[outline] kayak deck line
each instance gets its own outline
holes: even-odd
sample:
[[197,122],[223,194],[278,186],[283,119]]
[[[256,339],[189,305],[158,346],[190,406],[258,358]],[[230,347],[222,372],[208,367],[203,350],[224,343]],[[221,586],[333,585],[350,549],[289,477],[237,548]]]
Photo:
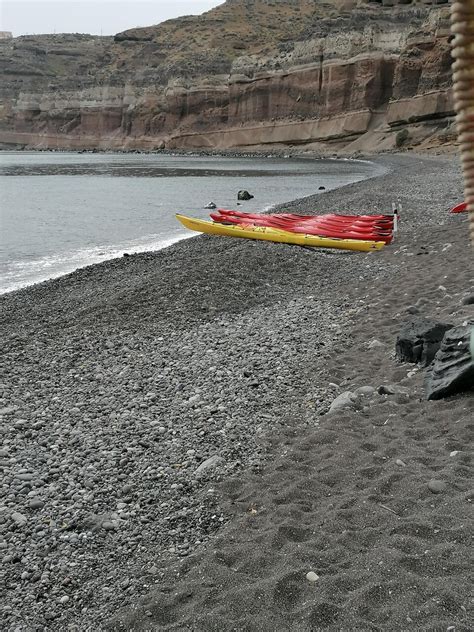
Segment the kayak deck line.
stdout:
[[180,214],[175,214],[179,222],[188,229],[198,232],[215,235],[291,244],[316,248],[330,248],[353,251],[368,252],[381,250],[385,245],[385,241],[372,241],[360,239],[351,239],[335,238],[306,234],[294,233],[277,228],[258,226],[227,225],[188,217]]

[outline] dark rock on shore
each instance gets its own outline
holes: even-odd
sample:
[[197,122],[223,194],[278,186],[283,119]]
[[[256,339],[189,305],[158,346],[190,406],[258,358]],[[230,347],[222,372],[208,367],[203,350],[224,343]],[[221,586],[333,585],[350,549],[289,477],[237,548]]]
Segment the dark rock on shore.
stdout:
[[428,371],[426,383],[426,395],[428,400],[435,400],[474,389],[474,360],[471,355],[471,337],[473,330],[473,326],[461,326],[450,329],[445,335],[432,365]]
[[441,323],[433,320],[417,316],[404,323],[396,341],[396,351],[397,359],[401,362],[419,363],[423,366],[428,366],[432,361],[440,345],[446,331],[452,328],[452,324]]

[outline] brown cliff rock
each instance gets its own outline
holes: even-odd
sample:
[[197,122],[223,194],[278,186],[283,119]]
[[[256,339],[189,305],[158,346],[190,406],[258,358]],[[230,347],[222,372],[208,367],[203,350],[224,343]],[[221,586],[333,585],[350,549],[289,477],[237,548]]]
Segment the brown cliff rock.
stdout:
[[397,128],[413,124],[415,132],[410,136],[422,141],[438,130],[445,130],[452,117],[448,8],[434,4],[389,6],[348,1],[291,0],[281,4],[271,0],[230,0],[201,16],[190,16],[141,29],[133,29],[109,38],[78,35],[23,37],[0,42],[0,143],[53,147],[228,147],[282,143],[326,143],[333,147],[366,148],[375,141],[380,148],[394,147]]

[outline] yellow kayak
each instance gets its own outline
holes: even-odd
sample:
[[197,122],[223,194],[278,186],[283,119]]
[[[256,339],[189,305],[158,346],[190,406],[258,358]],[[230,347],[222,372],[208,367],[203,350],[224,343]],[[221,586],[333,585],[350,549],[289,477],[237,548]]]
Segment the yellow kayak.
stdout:
[[177,219],[188,229],[203,233],[216,235],[292,244],[309,247],[330,248],[366,252],[380,250],[386,245],[384,241],[379,242],[360,240],[331,238],[305,234],[299,234],[270,227],[258,226],[226,225],[209,221],[191,218],[177,214]]

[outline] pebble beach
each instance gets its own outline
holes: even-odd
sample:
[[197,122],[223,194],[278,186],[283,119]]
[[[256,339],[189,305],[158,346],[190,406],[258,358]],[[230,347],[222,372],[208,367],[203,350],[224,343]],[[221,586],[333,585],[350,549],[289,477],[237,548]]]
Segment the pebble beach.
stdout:
[[[465,215],[448,215],[449,208],[462,200],[462,178],[456,157],[382,156],[374,161],[388,170],[384,175],[285,205],[288,212],[390,213],[394,201],[402,202],[400,230],[394,243],[379,253],[353,253],[199,236],[154,253],[140,253],[81,269],[64,277],[1,296],[2,344],[0,398],[1,432],[0,576],[3,628],[10,631],[183,630],[302,630],[471,630],[474,623],[469,595],[472,519],[469,433],[474,411],[472,392],[432,403],[423,398],[424,371],[395,361],[395,339],[404,319],[414,312],[456,324],[474,321],[474,306],[465,300],[474,290],[474,269]],[[359,390],[356,407],[327,414],[331,403],[340,393]]]

